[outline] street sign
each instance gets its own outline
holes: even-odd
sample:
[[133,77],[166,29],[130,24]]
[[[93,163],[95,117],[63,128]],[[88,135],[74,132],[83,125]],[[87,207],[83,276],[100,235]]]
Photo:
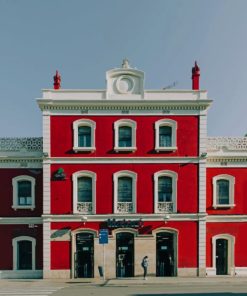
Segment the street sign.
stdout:
[[99,232],[99,244],[108,244],[108,229],[100,229]]

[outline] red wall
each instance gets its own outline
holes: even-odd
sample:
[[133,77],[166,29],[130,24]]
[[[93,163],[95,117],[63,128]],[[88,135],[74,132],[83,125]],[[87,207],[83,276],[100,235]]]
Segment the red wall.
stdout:
[[[198,116],[51,116],[51,156],[87,157],[120,156],[128,157],[133,156],[194,156],[198,155]],[[95,134],[96,144],[96,151],[92,153],[74,153],[73,148],[73,122],[77,119],[90,119],[96,122],[96,129]],[[137,152],[131,153],[117,153],[113,151],[114,147],[114,122],[120,119],[131,119],[137,122],[136,139]],[[172,119],[177,121],[177,142],[178,150],[174,152],[169,152],[157,153],[154,151],[155,145],[155,130],[154,125],[156,121],[162,119]]]
[[[197,267],[197,257],[198,253],[197,246],[197,233],[198,229],[197,226],[197,222],[191,222],[187,221],[179,222],[168,222],[167,223],[163,222],[144,222],[142,229],[139,229],[139,233],[144,234],[151,234],[153,230],[162,227],[170,229],[177,230],[178,234],[178,267],[180,268],[187,267],[185,268]],[[51,244],[51,269],[70,269],[71,259],[71,247],[70,242],[60,241],[52,241]],[[87,229],[99,230],[102,226],[105,227],[104,222],[100,223],[92,222],[86,222],[85,224],[82,222],[75,223],[67,222],[62,223],[51,223],[51,229],[63,229],[65,228],[73,230],[86,228]],[[155,252],[155,250],[150,250],[150,252]]]
[[188,164],[184,165],[174,164],[87,164],[65,165],[51,165],[51,176],[60,167],[64,168],[66,175],[66,181],[51,181],[51,214],[71,214],[73,210],[73,194],[72,173],[82,170],[89,170],[95,172],[97,175],[96,188],[96,214],[109,214],[113,212],[113,174],[121,170],[130,170],[137,173],[137,213],[154,213],[154,183],[153,179],[154,173],[163,170],[170,170],[176,172],[178,175],[177,190],[177,211],[183,213],[193,213],[197,212],[198,206],[198,168],[197,164]]
[[[247,200],[246,196],[247,182],[247,168],[207,168],[207,210],[208,214],[212,215],[217,214],[221,215],[238,214],[247,214]],[[227,208],[215,209],[212,207],[213,203],[213,185],[212,181],[214,176],[220,175],[223,174],[227,174],[235,177],[235,194],[234,202],[236,206],[233,208]]]
[[[1,195],[5,202],[1,204],[0,211],[0,217],[14,217],[41,216],[42,212],[42,208],[43,202],[42,200],[43,196],[43,174],[41,169],[0,169],[0,181]],[[13,201],[13,191],[12,180],[15,176],[26,175],[34,177],[36,179],[35,192],[35,210],[19,209],[16,210],[12,209]]]
[[247,237],[246,235],[247,231],[247,227],[246,223],[235,223],[231,222],[229,223],[207,223],[207,235],[206,258],[206,263],[207,267],[212,267],[212,261],[213,261],[212,257],[213,253],[212,246],[212,237],[216,235],[223,234],[229,234],[235,237],[235,249],[234,253],[235,261],[235,266],[240,267],[247,266],[246,246],[247,242]]
[[28,227],[28,225],[0,225],[0,232],[2,235],[1,245],[0,260],[0,270],[13,270],[13,252],[12,239],[16,237],[23,236],[28,236],[32,237],[36,239],[36,269],[43,269],[43,244],[42,240],[43,236],[42,231],[42,225],[38,225],[38,227],[33,229]]

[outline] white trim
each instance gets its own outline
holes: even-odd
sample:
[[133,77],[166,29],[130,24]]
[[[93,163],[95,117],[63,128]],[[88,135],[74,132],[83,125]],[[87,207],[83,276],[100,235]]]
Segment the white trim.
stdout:
[[205,218],[203,219],[199,219],[198,232],[198,275],[201,276],[205,276],[206,274],[206,220]]
[[228,256],[227,261],[228,259],[227,269],[228,267],[227,274],[230,275],[234,275],[235,273],[234,269],[235,267],[234,265],[235,259],[234,255],[235,253],[234,249],[235,245],[235,237],[229,234],[219,234],[212,237],[212,238],[213,262],[213,270],[215,270],[215,276],[216,274],[216,240],[219,239],[226,239],[228,242]]
[[[234,197],[235,177],[227,174],[222,174],[220,175],[214,176],[212,180],[213,186],[213,208],[224,208],[229,207],[231,208],[235,206],[234,201]],[[217,201],[217,181],[219,180],[225,180],[229,181],[229,203],[227,204],[218,204]]]
[[[73,150],[76,152],[91,151],[95,151],[95,134],[96,124],[93,120],[87,119],[80,119],[73,122],[73,135],[74,143]],[[78,141],[78,128],[81,126],[86,126],[91,128],[91,143],[89,147],[80,147]]]
[[77,187],[78,189],[78,178],[81,177],[90,177],[92,180],[92,212],[90,213],[85,213],[88,214],[96,214],[96,175],[94,172],[86,170],[82,170],[82,171],[75,172],[72,176],[73,186],[73,213],[80,213],[77,208],[78,196]]
[[51,186],[50,182],[51,178],[51,174],[50,169],[51,171],[50,164],[46,161],[44,161],[43,164],[43,212],[44,214],[48,214],[50,213],[51,205]]
[[[155,122],[155,149],[157,152],[162,151],[173,151],[177,150],[177,122],[171,119],[162,119]],[[170,147],[166,147],[160,146],[159,137],[159,131],[160,127],[162,127],[165,126],[171,127],[171,145]]]
[[13,270],[19,270],[18,265],[18,242],[23,241],[30,241],[32,244],[32,269],[30,270],[35,270],[36,264],[36,251],[35,253],[36,245],[36,239],[32,237],[26,236],[20,236],[12,239],[13,255]]
[[[14,210],[25,209],[29,209],[34,210],[35,206],[35,187],[36,179],[31,176],[25,175],[21,175],[16,177],[15,176],[12,180],[13,192],[13,203],[12,207]],[[31,204],[29,205],[23,205],[23,206],[18,204],[18,182],[20,182],[21,181],[29,181],[31,184]]]
[[199,167],[199,186],[198,191],[199,189],[199,212],[201,213],[205,213],[206,211],[206,196],[207,192],[206,179],[207,181],[206,172],[206,162],[207,161],[203,160],[201,162],[200,160]]
[[[136,132],[137,126],[136,122],[130,119],[121,119],[119,120],[114,122],[114,150],[118,152],[125,151],[134,151],[137,149],[136,146]],[[119,147],[119,128],[125,126],[132,128],[131,129],[131,147]]]
[[6,224],[4,225],[11,224],[31,224],[29,225],[38,224],[42,224],[43,222],[42,218],[40,217],[0,217],[0,225]]
[[160,213],[158,210],[158,181],[159,177],[165,176],[173,178],[172,179],[172,196],[173,208],[173,212],[177,213],[177,182],[178,176],[176,172],[168,170],[162,170],[164,171],[159,171],[154,174],[154,213]]
[[96,163],[113,164],[111,163],[117,164],[130,163],[130,164],[134,163],[138,163],[142,164],[149,163],[153,164],[154,163],[162,163],[166,164],[171,163],[197,163],[201,162],[200,158],[196,157],[131,157],[126,157],[75,157],[71,158],[67,157],[54,157],[46,160],[45,163],[54,164],[83,164],[87,163],[89,164]]
[[[124,171],[119,171],[115,173],[114,173],[113,177],[114,187],[114,213],[118,213],[117,209],[118,199],[118,179],[121,177],[128,177],[132,178],[132,194],[133,212],[131,213],[136,213],[137,205],[136,206],[137,198],[137,174],[134,172],[126,170],[122,170]],[[120,212],[119,214],[121,214]]]

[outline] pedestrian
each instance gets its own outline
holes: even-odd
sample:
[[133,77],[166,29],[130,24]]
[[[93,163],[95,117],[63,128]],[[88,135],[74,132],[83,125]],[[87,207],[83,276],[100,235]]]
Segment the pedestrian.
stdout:
[[146,278],[147,274],[148,262],[148,256],[145,256],[143,259],[141,264],[143,268],[144,272],[144,280],[147,280],[147,276]]

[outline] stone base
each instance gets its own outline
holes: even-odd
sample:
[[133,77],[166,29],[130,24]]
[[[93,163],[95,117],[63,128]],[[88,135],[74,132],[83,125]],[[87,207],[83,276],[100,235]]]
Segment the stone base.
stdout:
[[43,273],[43,278],[46,279],[70,279],[71,277],[71,271],[69,270],[44,270]]
[[29,270],[31,271],[23,270],[1,270],[0,273],[0,279],[38,279],[43,278],[43,271],[41,270]]
[[178,268],[178,272],[177,273],[178,277],[197,277],[197,268]]

